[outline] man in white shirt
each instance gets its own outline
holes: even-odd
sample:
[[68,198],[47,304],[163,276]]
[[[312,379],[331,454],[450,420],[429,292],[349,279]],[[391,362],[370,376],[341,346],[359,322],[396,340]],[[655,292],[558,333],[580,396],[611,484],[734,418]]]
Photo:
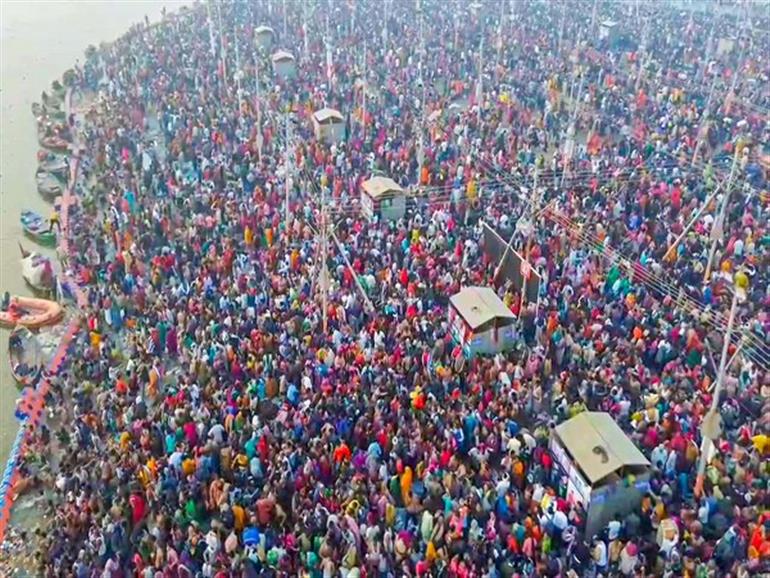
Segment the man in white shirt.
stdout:
[[560,534],[566,529],[569,524],[568,519],[565,513],[558,509],[554,513],[552,520],[553,525]]
[[608,538],[611,542],[619,538],[621,529],[621,523],[616,516],[613,520],[609,522],[608,527]]
[[508,442],[507,447],[509,453],[513,453],[514,455],[518,456],[522,445],[520,440],[516,437],[512,437]]
[[698,520],[704,525],[708,523],[709,517],[709,507],[707,501],[703,500],[701,505],[698,510]]
[[538,504],[542,501],[544,493],[544,487],[541,485],[536,483],[533,490],[532,497],[532,501]]
[[225,429],[223,425],[219,423],[215,423],[209,430],[208,433],[208,437],[214,440],[215,444],[222,445],[224,439]]

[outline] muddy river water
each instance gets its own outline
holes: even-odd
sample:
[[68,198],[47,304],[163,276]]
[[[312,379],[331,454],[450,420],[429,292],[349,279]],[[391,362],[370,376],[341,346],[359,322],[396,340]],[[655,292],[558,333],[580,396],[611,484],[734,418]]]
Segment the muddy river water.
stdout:
[[[50,83],[78,61],[82,62],[87,45],[112,41],[146,16],[151,21],[159,20],[164,6],[168,11],[177,10],[182,3],[170,1],[117,0],[63,1],[24,1],[0,0],[0,293],[29,295],[20,274],[18,241],[22,241],[31,247],[31,242],[23,239],[19,219],[20,210],[32,208],[48,218],[53,210],[37,192],[34,179],[38,147],[34,117],[31,112],[31,103],[40,100],[40,92],[50,88]],[[10,372],[7,353],[8,331],[0,329],[0,468],[4,464],[18,427],[14,414],[15,403],[19,394]],[[55,252],[34,248],[52,256]]]

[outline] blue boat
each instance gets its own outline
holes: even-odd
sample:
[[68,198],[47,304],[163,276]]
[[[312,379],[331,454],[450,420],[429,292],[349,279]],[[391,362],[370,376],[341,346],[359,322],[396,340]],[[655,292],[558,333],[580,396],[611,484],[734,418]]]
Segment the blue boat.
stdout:
[[56,245],[56,233],[49,230],[49,225],[47,220],[43,218],[40,214],[29,210],[24,210],[21,214],[20,221],[24,234],[42,246],[52,247]]

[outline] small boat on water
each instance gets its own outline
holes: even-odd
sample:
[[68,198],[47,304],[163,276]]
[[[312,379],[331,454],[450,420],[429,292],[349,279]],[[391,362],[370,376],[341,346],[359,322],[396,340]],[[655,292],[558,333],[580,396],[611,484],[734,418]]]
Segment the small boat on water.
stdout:
[[44,117],[49,116],[53,113],[62,113],[61,107],[63,102],[55,98],[49,97],[43,92],[41,102],[33,102],[31,106],[32,113],[36,117]]
[[46,131],[42,131],[38,136],[38,141],[42,147],[56,151],[64,151],[68,150],[70,144],[68,140],[56,134],[47,134]]
[[39,193],[49,200],[53,200],[57,197],[63,194],[64,188],[62,181],[53,174],[40,170],[36,174],[37,189]]
[[53,153],[46,151],[40,151],[38,154],[38,171],[50,173],[60,178],[65,179],[67,178],[69,170],[69,163],[67,155]]
[[32,289],[41,293],[50,293],[54,290],[55,284],[55,278],[53,265],[50,259],[36,252],[27,251],[20,245],[22,254],[21,265],[23,278]]
[[63,97],[60,92],[52,91],[50,94],[45,91],[41,92],[41,102],[44,106],[49,107],[60,108],[63,104]]
[[54,325],[64,317],[64,311],[61,305],[57,302],[44,299],[6,295],[0,308],[0,326],[10,328],[21,326],[33,329]]
[[41,245],[49,247],[55,246],[57,238],[56,233],[49,229],[48,222],[39,214],[33,211],[26,210],[21,213],[20,221],[23,231],[29,238]]
[[33,385],[41,373],[42,368],[40,347],[36,337],[28,327],[19,326],[13,330],[9,338],[9,357],[12,375],[17,382],[22,385],[27,386]]
[[66,112],[62,110],[57,106],[49,106],[38,103],[33,103],[32,107],[32,111],[39,123],[43,123],[47,120],[59,122],[63,122],[66,121]]
[[69,162],[69,155],[62,153],[56,153],[51,151],[47,149],[42,148],[37,151],[37,159],[39,164],[45,161],[55,160]]

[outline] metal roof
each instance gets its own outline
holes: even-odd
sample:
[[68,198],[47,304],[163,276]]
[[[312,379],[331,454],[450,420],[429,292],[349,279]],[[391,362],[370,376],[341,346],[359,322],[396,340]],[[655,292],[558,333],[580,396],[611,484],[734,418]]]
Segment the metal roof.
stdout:
[[626,466],[647,466],[651,464],[626,435],[608,413],[600,412],[581,412],[581,413],[557,426],[555,430],[561,443],[571,455],[574,461],[584,473],[591,485]]
[[376,176],[369,179],[362,184],[364,191],[373,199],[378,199],[386,195],[403,195],[404,191],[395,181],[388,177]]
[[316,121],[321,124],[325,123],[329,121],[334,122],[344,122],[344,118],[340,112],[334,109],[328,108],[323,108],[313,113],[313,115]]
[[515,316],[491,288],[478,286],[468,286],[450,298],[450,302],[471,328],[475,329],[495,318],[515,320]]
[[283,60],[294,60],[294,56],[290,53],[284,50],[277,50],[272,56],[272,61],[277,62]]

